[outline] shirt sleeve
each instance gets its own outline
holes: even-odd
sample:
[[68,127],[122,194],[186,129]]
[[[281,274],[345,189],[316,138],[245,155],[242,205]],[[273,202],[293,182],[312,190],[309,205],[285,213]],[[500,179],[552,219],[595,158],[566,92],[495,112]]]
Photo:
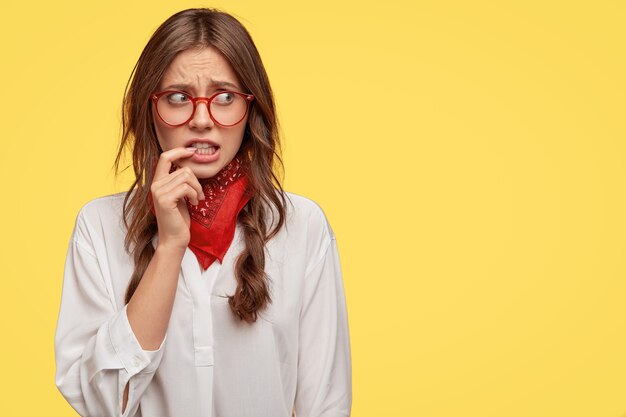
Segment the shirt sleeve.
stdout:
[[[116,310],[114,303],[107,290],[97,256],[87,241],[81,242],[77,229],[82,222],[80,214],[70,241],[65,263],[61,302],[55,337],[55,353],[56,367],[55,382],[59,390],[72,407],[82,416],[134,416],[139,406],[139,401],[153,377],[162,357],[165,338],[157,351],[147,351],[142,349],[129,324],[126,307]],[[122,415],[122,397],[127,383],[129,383],[129,394],[125,413]]]
[[350,417],[352,398],[351,359],[347,310],[339,256],[335,235],[330,235],[324,256],[306,273],[304,296],[300,319],[297,382],[295,402],[295,412],[297,417]]

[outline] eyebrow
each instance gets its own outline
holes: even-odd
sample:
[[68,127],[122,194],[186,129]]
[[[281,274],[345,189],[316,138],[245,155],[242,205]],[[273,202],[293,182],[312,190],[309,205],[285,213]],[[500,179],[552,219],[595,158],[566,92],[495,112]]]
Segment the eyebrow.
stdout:
[[[211,85],[217,87],[231,87],[236,89],[240,88],[234,84],[227,81],[214,80],[212,79],[211,78],[210,83]],[[179,84],[171,84],[163,89],[166,89],[164,90],[173,89],[188,90],[193,88],[193,86],[189,84],[181,83],[177,83]]]

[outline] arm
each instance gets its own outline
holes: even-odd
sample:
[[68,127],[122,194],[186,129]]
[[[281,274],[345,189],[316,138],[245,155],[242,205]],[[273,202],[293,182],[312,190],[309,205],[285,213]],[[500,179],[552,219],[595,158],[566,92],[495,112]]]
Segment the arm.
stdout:
[[[79,413],[88,412],[90,416],[133,416],[139,407],[139,401],[149,384],[162,358],[162,350],[174,301],[182,259],[190,238],[190,217],[183,198],[188,197],[197,204],[198,199],[205,198],[200,184],[190,168],[186,167],[169,174],[173,161],[193,155],[194,148],[178,147],[161,153],[151,186],[151,199],[159,228],[159,245],[128,305],[116,312],[114,297],[107,294],[105,279],[102,275],[97,255],[91,238],[96,232],[83,217],[83,209],[79,213],[66,260],[62,299],[55,341],[57,366],[56,383],[63,395]],[[159,348],[151,353],[145,349]],[[171,243],[164,249],[165,241]]]
[[303,305],[300,315],[300,324],[297,385],[295,403],[296,417],[346,417],[350,415],[352,398],[351,367],[351,359],[347,311],[337,244],[333,234],[328,239],[327,248],[323,257],[306,273]]
[[[85,220],[79,214],[66,257],[61,305],[55,337],[56,374],[55,379],[57,387],[69,403],[80,415],[99,416],[122,416],[123,387],[130,386],[128,406],[124,408],[124,415],[134,415],[139,405],[139,400],[152,379],[162,357],[164,337],[159,345],[141,344],[133,331],[128,317],[130,304],[119,310],[114,307],[114,303],[106,288],[105,280],[100,268],[100,262],[87,237]],[[158,263],[160,258],[156,254],[150,265]],[[148,350],[154,347],[158,350]]]
[[[160,349],[165,338],[174,302],[181,262],[184,255],[184,249],[166,248],[162,245],[158,245],[156,251],[127,307],[128,320],[139,342],[143,349]],[[122,412],[126,410],[129,393],[129,383],[125,388],[123,399]]]

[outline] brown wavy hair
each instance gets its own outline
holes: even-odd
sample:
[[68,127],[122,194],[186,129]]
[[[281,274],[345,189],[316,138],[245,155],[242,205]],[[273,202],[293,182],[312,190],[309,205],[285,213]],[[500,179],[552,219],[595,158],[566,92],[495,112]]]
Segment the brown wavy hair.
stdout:
[[[179,52],[194,48],[213,47],[223,54],[234,70],[245,91],[256,96],[251,105],[247,125],[239,152],[248,158],[250,169],[249,192],[253,195],[236,220],[243,226],[245,248],[236,260],[234,269],[237,282],[236,293],[228,297],[231,310],[241,321],[256,322],[258,313],[270,303],[269,278],[265,272],[265,244],[284,226],[286,201],[281,182],[284,174],[284,167],[280,152],[280,143],[274,98],[266,72],[257,49],[249,33],[239,21],[229,14],[212,8],[195,8],[181,11],[173,15],[160,25],[149,40],[138,60],[126,85],[122,107],[122,137],[114,164],[116,177],[119,173],[120,160],[125,149],[131,150],[135,179],[124,199],[123,217],[126,228],[125,249],[133,258],[135,268],[126,291],[125,302],[129,302],[155,252],[151,240],[158,231],[156,217],[150,210],[149,195],[155,167],[161,150],[154,128],[149,96],[157,87],[168,66]],[[274,226],[271,230],[266,222],[269,218],[269,212]],[[281,179],[276,175],[280,169]]]

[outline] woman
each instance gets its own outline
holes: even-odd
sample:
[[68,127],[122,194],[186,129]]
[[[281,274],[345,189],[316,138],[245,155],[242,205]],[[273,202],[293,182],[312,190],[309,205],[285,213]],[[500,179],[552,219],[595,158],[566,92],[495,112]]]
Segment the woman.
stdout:
[[281,162],[275,108],[269,81],[255,45],[244,27],[231,15],[212,9],[189,9],[173,15],[157,29],[141,54],[123,101],[123,139],[115,162],[117,173],[123,149],[131,148],[136,179],[128,192],[98,198],[85,204],[79,211],[67,253],[60,310],[55,339],[56,385],[78,414],[92,416],[217,416],[222,417],[349,416],[351,405],[351,359],[346,305],[336,239],[322,209],[312,200],[284,191],[272,169]]

